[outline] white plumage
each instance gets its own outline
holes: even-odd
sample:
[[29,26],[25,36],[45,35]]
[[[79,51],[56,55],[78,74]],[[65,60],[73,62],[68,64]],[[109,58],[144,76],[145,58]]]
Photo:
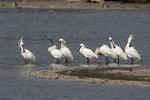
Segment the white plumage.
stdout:
[[89,63],[89,59],[96,58],[98,58],[98,55],[94,53],[91,49],[86,48],[84,44],[82,43],[81,42],[79,52],[84,56],[87,58],[87,63]]
[[118,59],[118,66],[119,64],[119,60],[120,58],[126,60],[127,60],[127,57],[123,50],[117,45],[115,44],[111,37],[109,37],[110,43],[111,43],[112,51],[117,55]]
[[97,54],[101,54],[107,57],[111,57],[112,58],[117,59],[117,55],[111,50],[113,49],[111,49],[105,44],[103,45],[99,48],[96,49],[95,53]]
[[129,58],[132,58],[140,60],[141,59],[140,54],[138,54],[137,50],[133,47],[129,47],[129,48],[125,50],[126,54]]
[[114,59],[117,59],[117,55],[111,50],[113,49],[111,49],[105,44],[103,45],[99,48],[98,47],[95,51],[96,54],[100,55],[104,55],[106,58],[106,65],[108,62],[107,61],[107,57],[110,57]]
[[63,39],[59,39],[60,44],[61,42],[61,46],[60,50],[63,56],[64,58],[65,56],[65,62],[68,62],[69,60],[73,61],[73,57],[71,52],[69,48],[65,45],[66,41]]
[[57,60],[62,58],[63,57],[61,51],[57,49],[57,48],[54,44],[53,46],[48,48],[48,52]]
[[33,53],[32,52],[28,50],[23,48],[24,42],[23,44],[23,40],[22,37],[19,43],[19,46],[21,50],[21,54],[24,59],[25,59],[25,63],[29,63],[29,61],[35,61],[35,57]]
[[48,48],[48,52],[56,59],[56,63],[59,63],[59,59],[61,59],[63,57],[61,51],[57,49],[56,44],[55,46],[52,40],[53,39],[49,39],[52,44],[52,45],[53,46]]
[[131,58],[131,62],[133,65],[133,59],[137,59],[140,60],[141,59],[140,55],[135,48],[131,46],[131,42],[133,38],[133,35],[131,34],[128,39],[127,46],[126,44],[125,51],[126,55],[130,58]]

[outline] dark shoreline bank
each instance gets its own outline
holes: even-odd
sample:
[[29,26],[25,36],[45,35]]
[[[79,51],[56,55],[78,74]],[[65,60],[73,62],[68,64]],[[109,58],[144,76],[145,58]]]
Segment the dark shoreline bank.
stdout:
[[150,3],[125,3],[113,2],[97,3],[84,3],[80,2],[82,3],[75,2],[75,3],[66,2],[62,1],[64,2],[52,1],[54,2],[17,2],[17,6],[16,7],[14,6],[14,2],[0,2],[0,8],[43,8],[56,9],[99,9],[106,10],[104,9],[109,10],[128,10],[143,9],[150,9]]

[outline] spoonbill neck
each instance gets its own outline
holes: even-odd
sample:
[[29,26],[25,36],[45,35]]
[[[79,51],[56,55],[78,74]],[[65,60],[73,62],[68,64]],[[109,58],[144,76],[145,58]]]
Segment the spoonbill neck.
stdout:
[[115,44],[113,40],[110,40],[111,46],[114,50],[115,47]]
[[21,51],[22,52],[24,52],[24,49],[22,45],[20,45]]
[[85,47],[81,46],[79,50],[80,54],[81,52],[82,54]]
[[128,41],[125,49],[129,49],[127,48],[131,47],[131,42],[133,38],[133,35],[131,34],[128,39]]
[[131,43],[129,42],[128,42],[125,48],[126,49],[128,49],[129,48]]
[[62,43],[61,41],[61,48],[62,48],[66,47],[65,43]]

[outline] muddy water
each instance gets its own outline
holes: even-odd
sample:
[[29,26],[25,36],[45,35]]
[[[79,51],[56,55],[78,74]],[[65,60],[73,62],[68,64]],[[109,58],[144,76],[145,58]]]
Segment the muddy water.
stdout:
[[[27,76],[22,75],[23,72],[46,68],[51,66],[50,64],[56,61],[48,54],[47,49],[51,45],[48,39],[52,38],[58,47],[59,49],[60,45],[58,42],[58,38],[63,38],[68,41],[67,45],[71,50],[73,54],[74,58],[74,62],[71,63],[70,66],[77,66],[86,62],[86,61],[77,51],[81,42],[85,44],[88,47],[94,50],[97,46],[101,46],[102,44],[106,44],[110,45],[108,38],[111,35],[115,42],[122,48],[126,48],[125,47],[129,33],[133,33],[134,37],[132,45],[138,50],[141,55],[142,59],[141,61],[137,62],[137,64],[146,65],[150,65],[149,59],[150,57],[149,49],[150,47],[149,43],[150,39],[150,32],[149,28],[150,24],[150,11],[146,10],[132,11],[111,11],[104,10],[106,11],[82,10],[59,10],[37,9],[0,9],[0,74],[0,100],[65,100],[99,100],[97,99],[106,100],[114,100],[118,99],[125,100],[148,100],[149,98],[150,87],[145,87],[122,85],[113,85],[101,84],[85,83],[69,81],[65,81],[49,79]],[[23,36],[25,44],[25,48],[31,50],[35,55],[37,59],[35,65],[21,65],[25,62],[20,55],[20,51],[18,48],[18,40]],[[104,64],[104,58],[100,56],[100,59],[96,60],[95,59],[91,60],[91,64]],[[130,61],[122,61],[121,62],[126,64]],[[61,63],[64,64],[63,60]]]

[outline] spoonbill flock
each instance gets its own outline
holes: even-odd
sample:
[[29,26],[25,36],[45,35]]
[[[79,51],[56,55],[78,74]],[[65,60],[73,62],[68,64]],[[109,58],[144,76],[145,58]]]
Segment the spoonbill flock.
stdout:
[[[117,61],[118,67],[120,63],[120,59],[127,60],[128,58],[131,59],[131,64],[133,64],[134,59],[138,59],[139,60],[141,59],[140,55],[136,49],[131,45],[131,42],[133,38],[133,35],[131,34],[128,39],[128,41],[125,47],[125,53],[113,40],[110,36],[108,40],[110,41],[111,49],[108,45],[104,44],[100,47],[97,47],[95,51],[95,52],[92,50],[88,48],[82,43],[80,45],[79,51],[77,51],[87,59],[87,63],[90,63],[90,59],[94,59],[92,58],[98,59],[98,55],[102,55],[106,57],[106,64],[108,64],[109,63],[108,58],[112,58],[114,63],[116,63],[116,59]],[[65,59],[65,63],[68,63],[74,60],[71,50],[66,46],[66,41],[64,39],[60,38],[59,41],[61,45],[61,48],[59,49],[57,49],[57,47],[52,40],[53,39],[49,39],[52,45],[48,48],[48,52],[52,55],[52,57],[56,59],[56,63],[60,63],[60,60],[64,58]],[[19,47],[21,52],[21,56],[24,58],[25,62],[25,64],[32,62],[35,62],[35,57],[33,53],[27,49],[24,49],[24,45],[22,37],[19,42]]]

